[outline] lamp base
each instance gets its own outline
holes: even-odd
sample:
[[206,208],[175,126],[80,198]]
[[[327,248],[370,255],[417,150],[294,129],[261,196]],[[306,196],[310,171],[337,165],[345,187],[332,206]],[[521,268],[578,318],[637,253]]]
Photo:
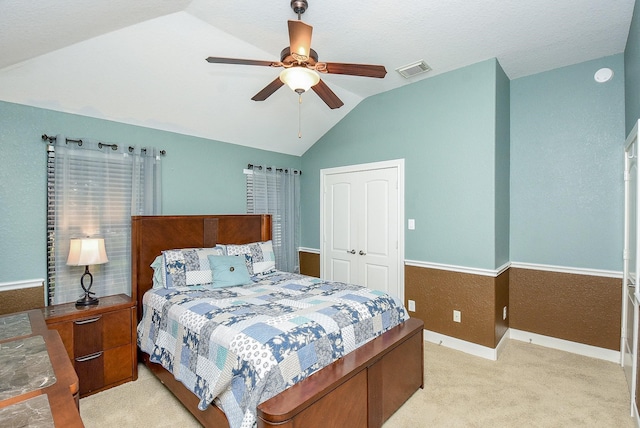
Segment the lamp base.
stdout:
[[[90,291],[93,281],[93,277],[89,270],[89,265],[85,266],[85,271],[81,278],[81,286],[85,293],[83,297],[76,301],[76,306],[86,306],[97,305],[99,302],[98,298],[90,296],[96,293]],[[89,285],[85,287],[84,281],[87,276],[89,277]]]
[[84,296],[76,301],[75,305],[78,306],[87,306],[96,305],[99,303],[99,299],[95,297],[93,297],[87,292]]

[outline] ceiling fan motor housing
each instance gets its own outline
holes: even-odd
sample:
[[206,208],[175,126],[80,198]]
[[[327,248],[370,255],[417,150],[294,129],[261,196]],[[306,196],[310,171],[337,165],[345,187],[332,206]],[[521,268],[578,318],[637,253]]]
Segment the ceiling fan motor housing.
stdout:
[[308,3],[307,0],[292,0],[290,4],[294,12],[299,16],[305,12],[308,7]]

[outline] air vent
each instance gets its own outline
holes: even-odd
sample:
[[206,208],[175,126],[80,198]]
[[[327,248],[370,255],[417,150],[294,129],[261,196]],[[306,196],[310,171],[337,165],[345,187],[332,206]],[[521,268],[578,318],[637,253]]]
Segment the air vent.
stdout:
[[412,77],[416,75],[430,71],[432,69],[422,60],[420,61],[403,66],[396,69],[403,77],[408,78]]

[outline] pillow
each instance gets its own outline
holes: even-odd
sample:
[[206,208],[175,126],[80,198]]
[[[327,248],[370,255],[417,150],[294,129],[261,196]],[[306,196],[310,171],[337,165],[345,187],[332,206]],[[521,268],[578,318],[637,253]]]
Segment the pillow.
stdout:
[[160,288],[166,288],[165,280],[164,265],[164,259],[163,255],[160,255],[155,258],[153,262],[150,266],[154,270],[153,277],[153,284],[152,289]]
[[165,288],[172,288],[181,286],[202,285],[212,283],[212,277],[211,268],[207,257],[210,255],[223,255],[225,251],[217,246],[212,248],[195,248],[167,250],[163,251],[165,275]]
[[236,286],[253,283],[247,269],[244,256],[226,256],[222,255],[218,256],[210,255],[208,257],[211,268],[213,280],[213,287],[218,288]]
[[227,255],[245,255],[248,269],[250,275],[265,275],[276,271],[275,262],[275,256],[271,240],[263,242],[258,242],[241,245],[236,245],[230,244],[226,245]]

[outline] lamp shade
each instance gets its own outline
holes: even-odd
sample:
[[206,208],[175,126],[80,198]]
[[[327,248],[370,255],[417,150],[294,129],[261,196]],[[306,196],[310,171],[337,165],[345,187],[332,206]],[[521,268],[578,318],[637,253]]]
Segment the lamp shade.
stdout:
[[79,238],[79,239],[70,239],[70,248],[67,262],[66,265],[79,266],[86,266],[90,265],[103,264],[108,262],[105,246],[103,238]]
[[282,82],[286,84],[294,91],[298,93],[305,92],[320,81],[318,73],[305,67],[300,66],[296,66],[285,69],[281,72],[279,77]]

